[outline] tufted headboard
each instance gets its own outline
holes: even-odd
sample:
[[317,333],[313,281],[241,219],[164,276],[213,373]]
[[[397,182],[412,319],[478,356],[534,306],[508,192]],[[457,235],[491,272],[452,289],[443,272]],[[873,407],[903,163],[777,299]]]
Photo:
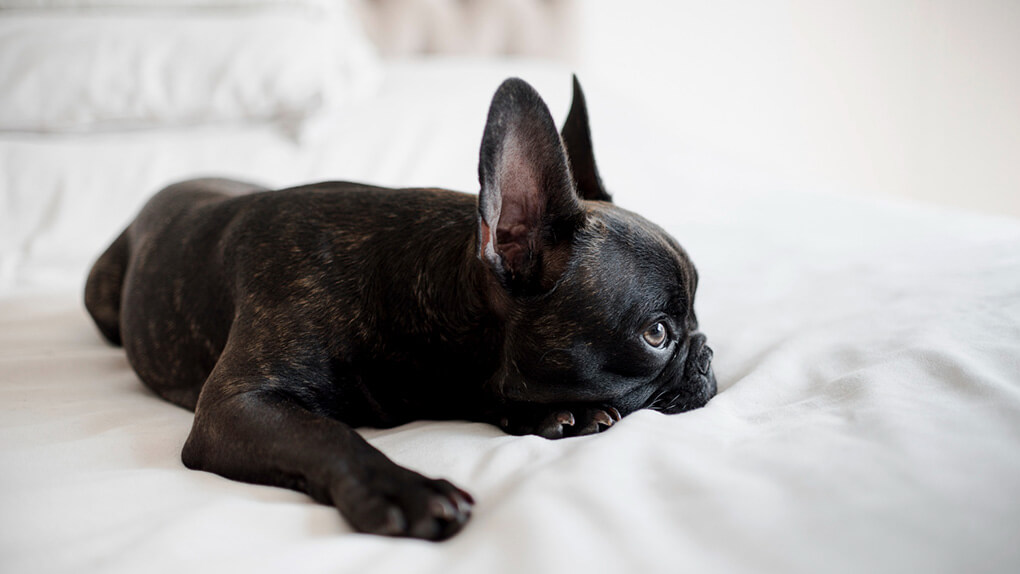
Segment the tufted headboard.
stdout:
[[366,32],[384,57],[403,57],[422,54],[453,54],[486,56],[515,55],[553,58],[568,62],[574,59],[574,0],[351,0],[365,26]]

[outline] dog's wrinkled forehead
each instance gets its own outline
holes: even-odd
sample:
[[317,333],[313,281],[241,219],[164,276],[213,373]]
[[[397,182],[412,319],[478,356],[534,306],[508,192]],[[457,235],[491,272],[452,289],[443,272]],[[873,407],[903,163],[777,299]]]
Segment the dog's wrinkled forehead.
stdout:
[[696,272],[683,248],[664,230],[640,216],[610,204],[599,202],[586,202],[586,224],[576,237],[572,267],[567,274],[573,276],[571,281],[585,285],[587,291],[604,300],[606,304],[644,315],[656,312],[666,312],[678,318],[686,316],[692,308],[697,281]]
[[698,328],[693,311],[693,294],[696,283],[694,269],[683,250],[665,231],[637,215],[603,202],[585,202],[586,220],[573,236],[570,259],[559,280],[551,290],[538,297],[519,301],[510,316],[510,351],[523,375],[532,380],[579,380],[591,385],[626,372],[644,381],[650,375],[645,359],[647,350],[641,334],[656,322],[667,321],[680,339]]

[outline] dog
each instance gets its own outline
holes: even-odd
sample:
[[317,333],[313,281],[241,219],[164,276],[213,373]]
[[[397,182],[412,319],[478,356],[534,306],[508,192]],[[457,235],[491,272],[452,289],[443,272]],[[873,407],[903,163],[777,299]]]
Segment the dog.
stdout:
[[698,275],[685,250],[662,228],[611,203],[595,164],[585,98],[575,75],[571,108],[560,133],[539,93],[521,79],[506,79],[493,96],[480,149],[478,196],[441,189],[390,189],[348,182],[327,182],[275,191],[226,179],[200,179],[174,184],[157,193],[95,263],[85,284],[85,305],[105,339],[122,347],[141,381],[161,397],[196,413],[181,455],[185,466],[241,481],[296,489],[338,509],[356,531],[441,541],[459,531],[471,516],[473,497],[445,480],[429,478],[395,464],[352,429],[363,426],[390,427],[418,419],[459,419],[492,423],[513,434],[536,434],[550,439],[596,434],[640,408],[676,413],[703,406],[717,392],[711,353],[693,310]]

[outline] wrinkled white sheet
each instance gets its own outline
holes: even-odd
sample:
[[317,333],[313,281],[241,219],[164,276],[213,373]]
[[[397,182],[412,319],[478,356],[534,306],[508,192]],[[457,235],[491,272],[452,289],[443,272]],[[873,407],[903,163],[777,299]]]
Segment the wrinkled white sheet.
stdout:
[[[27,160],[3,164],[41,170],[49,161],[65,178],[45,225],[35,227],[0,305],[0,572],[465,572],[1017,572],[1020,559],[1020,222],[904,204],[887,204],[793,191],[657,131],[632,107],[597,86],[588,86],[596,150],[603,176],[619,202],[667,227],[689,251],[702,276],[695,308],[713,349],[721,393],[703,409],[677,416],[637,412],[603,435],[558,441],[510,436],[481,424],[420,422],[389,430],[364,430],[368,439],[397,461],[429,475],[447,477],[476,495],[476,514],[462,534],[442,544],[354,535],[334,511],[292,491],[242,484],[184,469],[178,457],[193,415],[159,400],[133,376],[120,349],[104,345],[80,306],[78,274],[150,191],[126,187],[107,190],[100,209],[87,200],[61,211],[79,183],[84,189],[116,167],[104,158],[125,155],[133,175],[116,174],[115,183],[158,179],[194,165],[211,172],[221,159],[226,173],[283,184],[307,175],[349,178],[394,185],[436,184],[474,191],[477,147],[491,91],[503,76],[520,72],[537,84],[559,120],[568,106],[569,76],[549,69],[456,65],[392,69],[380,97],[284,146],[258,129],[250,160],[226,148],[221,157],[176,156],[190,141],[186,133],[168,134],[158,142],[102,140],[95,146],[63,141],[59,153],[41,160],[31,147],[44,143],[4,142]],[[214,132],[193,143],[200,148],[219,138],[245,139],[236,133]]]

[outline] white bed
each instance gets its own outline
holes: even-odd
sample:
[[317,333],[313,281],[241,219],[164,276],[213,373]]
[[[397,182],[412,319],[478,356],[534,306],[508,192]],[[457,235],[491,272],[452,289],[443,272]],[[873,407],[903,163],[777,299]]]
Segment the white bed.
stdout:
[[475,192],[478,146],[490,95],[505,76],[520,75],[539,88],[559,121],[569,107],[569,70],[525,61],[442,60],[385,65],[358,77],[361,86],[301,121],[233,121],[167,125],[0,133],[0,238],[0,572],[552,572],[1017,572],[1020,560],[1020,222],[914,205],[864,201],[811,190],[795,190],[658,128],[652,111],[632,104],[610,86],[586,83],[599,168],[617,202],[662,224],[688,249],[701,274],[697,312],[713,349],[720,392],[705,408],[676,416],[640,411],[600,435],[559,441],[508,436],[484,424],[423,421],[388,430],[363,429],[364,436],[395,460],[425,474],[448,478],[476,496],[475,516],[461,534],[441,544],[354,534],[334,510],[288,490],[242,484],[184,468],[178,456],[193,415],[158,399],[135,378],[120,349],[105,345],[81,306],[81,288],[88,265],[158,186],[186,176],[216,173],[283,186],[322,179],[351,179],[386,185],[434,185]]

